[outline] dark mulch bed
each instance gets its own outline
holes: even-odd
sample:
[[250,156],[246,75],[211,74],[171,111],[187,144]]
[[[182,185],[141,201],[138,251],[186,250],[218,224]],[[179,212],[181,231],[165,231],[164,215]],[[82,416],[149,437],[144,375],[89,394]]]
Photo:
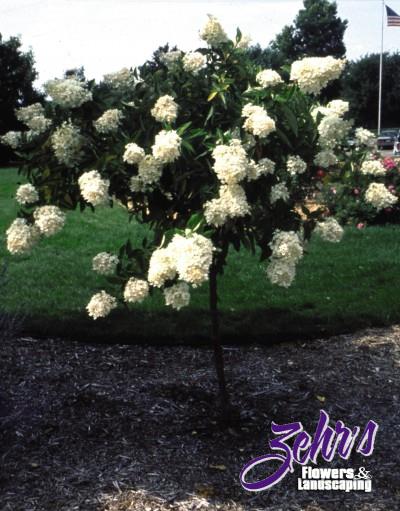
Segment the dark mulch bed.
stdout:
[[[226,429],[220,425],[214,404],[215,379],[211,353],[207,350],[181,347],[106,346],[56,340],[19,339],[2,342],[0,376],[2,382],[0,420],[2,432],[1,447],[0,510],[109,511],[219,510],[395,511],[400,508],[399,446],[399,380],[400,326],[304,343],[285,343],[268,347],[225,347],[225,354],[231,391],[241,415],[238,423]],[[355,453],[347,462],[337,458],[330,464],[320,461],[319,466],[365,467],[373,476],[373,492],[301,492],[296,489],[297,470],[269,491],[257,494],[244,492],[238,478],[242,465],[253,457],[266,453],[272,420],[281,423],[301,420],[306,430],[312,434],[321,408],[325,409],[334,421],[341,419],[349,426],[364,426],[370,418],[379,423],[375,452],[369,459]]]

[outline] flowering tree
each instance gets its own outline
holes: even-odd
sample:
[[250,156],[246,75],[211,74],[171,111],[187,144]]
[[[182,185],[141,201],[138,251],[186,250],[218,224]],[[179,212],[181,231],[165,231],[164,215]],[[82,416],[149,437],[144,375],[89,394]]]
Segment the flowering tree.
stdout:
[[[314,229],[325,239],[336,242],[342,237],[342,229],[335,219],[324,217],[324,208],[309,211],[306,200],[315,192],[319,181],[316,177],[320,166],[328,167],[338,161],[351,123],[343,118],[348,105],[338,99],[323,107],[315,99],[329,81],[339,76],[346,62],[332,58],[306,58],[291,65],[291,82],[285,83],[276,71],[254,67],[245,50],[247,41],[238,30],[235,41],[230,40],[217,20],[212,15],[199,35],[208,45],[193,52],[171,51],[133,71],[127,69],[105,76],[101,83],[85,82],[74,77],[48,82],[45,89],[49,97],[44,109],[38,105],[22,109],[17,113],[30,129],[22,133],[6,134],[2,140],[15,147],[26,163],[20,169],[30,182],[17,190],[17,199],[21,206],[19,215],[6,232],[9,252],[16,254],[29,251],[44,236],[51,236],[60,231],[66,220],[63,210],[108,207],[112,202],[122,205],[131,219],[149,226],[150,235],[134,247],[129,240],[117,254],[99,253],[93,258],[93,269],[102,274],[119,276],[122,287],[120,299],[131,305],[145,300],[149,293],[163,291],[166,305],[178,310],[189,304],[191,291],[209,280],[213,344],[222,405],[228,402],[219,334],[217,276],[223,273],[229,248],[247,248],[266,261],[266,274],[272,283],[288,288],[295,277],[296,265],[303,255],[305,245]],[[117,306],[117,298],[103,290],[93,296],[86,308],[93,319],[104,317]]]

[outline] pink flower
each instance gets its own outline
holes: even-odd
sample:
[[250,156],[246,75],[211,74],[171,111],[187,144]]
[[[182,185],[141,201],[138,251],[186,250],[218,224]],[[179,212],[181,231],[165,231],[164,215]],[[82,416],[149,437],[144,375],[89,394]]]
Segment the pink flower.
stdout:
[[354,195],[358,195],[360,194],[360,190],[358,188],[354,188],[353,191]]
[[364,229],[365,227],[365,223],[359,222],[361,223],[358,223],[356,227],[358,228],[356,229]]
[[383,161],[383,165],[387,170],[391,170],[394,168],[396,168],[396,164],[394,160],[390,157],[385,157]]
[[336,188],[332,187],[331,187],[330,191],[332,194],[336,194],[337,192]]

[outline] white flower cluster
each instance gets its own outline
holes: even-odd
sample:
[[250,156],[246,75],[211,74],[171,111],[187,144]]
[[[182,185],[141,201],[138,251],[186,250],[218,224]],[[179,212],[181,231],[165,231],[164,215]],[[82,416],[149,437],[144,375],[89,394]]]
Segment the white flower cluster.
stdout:
[[40,230],[34,225],[30,225],[24,218],[17,218],[12,223],[6,232],[7,240],[7,250],[14,255],[28,253],[38,241],[40,237]]
[[84,173],[79,177],[78,182],[80,189],[81,195],[86,201],[94,206],[101,205],[107,203],[109,199],[109,192],[108,192],[110,183],[108,179],[103,179],[100,174],[97,170],[93,170]]
[[175,278],[176,274],[176,266],[173,255],[171,250],[167,247],[168,248],[160,248],[155,250],[152,254],[150,259],[148,275],[148,280],[151,285],[155,287],[162,287],[167,280],[171,280]]
[[174,278],[178,273],[179,279],[197,287],[208,279],[209,268],[212,262],[213,250],[213,246],[210,240],[199,234],[193,233],[191,235],[183,236],[176,234],[167,247],[155,250],[151,256],[148,275],[148,280],[150,284],[156,287],[160,287],[164,285],[166,281]]
[[365,147],[371,148],[375,147],[376,143],[376,136],[370,131],[366,129],[362,128],[357,128],[355,132],[356,142],[358,146],[367,146]]
[[236,44],[237,48],[243,49],[247,49],[249,46],[252,40],[251,36],[247,34],[242,34],[240,41]]
[[39,103],[34,103],[34,104],[24,107],[17,109],[15,113],[18,120],[22,122],[31,129],[31,135],[37,135],[42,133],[48,129],[51,124],[51,120],[46,118],[44,114],[44,110],[43,106]]
[[160,180],[162,173],[162,165],[159,160],[158,160],[151,155],[147,155],[138,163],[138,176],[141,181],[144,185],[148,185],[156,183]]
[[58,233],[63,227],[65,223],[66,218],[64,213],[56,206],[47,205],[40,207],[35,210],[33,215],[35,220],[35,224],[43,235],[46,237],[49,237]]
[[334,152],[328,149],[325,149],[320,151],[315,155],[314,162],[315,165],[326,169],[335,165],[339,162]]
[[188,284],[185,282],[180,282],[172,286],[164,289],[164,296],[166,305],[178,310],[189,305],[190,301],[190,293]]
[[92,296],[92,297],[86,308],[89,315],[95,320],[102,317],[106,317],[113,309],[117,307],[117,302],[116,298],[110,295],[103,290],[98,293]]
[[108,85],[114,89],[121,91],[128,90],[134,85],[135,79],[133,72],[125,67],[120,70],[112,73],[106,74],[103,77],[103,81]]
[[293,62],[291,69],[290,80],[297,82],[300,89],[306,93],[318,94],[329,82],[338,78],[343,70],[346,62],[344,59],[336,59],[330,56],[326,57],[308,57],[298,61]]
[[123,161],[129,164],[137,164],[144,158],[145,154],[145,153],[144,149],[139,146],[135,143],[128,143],[125,147],[125,151],[123,157]]
[[217,18],[209,14],[208,17],[208,21],[200,32],[200,38],[207,42],[210,46],[214,46],[216,47],[224,43],[228,42],[228,37]]
[[170,163],[176,160],[180,156],[181,146],[181,138],[176,131],[172,130],[169,131],[163,130],[156,135],[154,144],[152,147],[152,151],[154,158],[155,158],[164,164]]
[[257,163],[250,159],[247,170],[247,180],[250,181],[256,180],[262,176],[268,174],[273,174],[275,170],[275,162],[267,158],[262,158]]
[[319,142],[323,149],[332,149],[343,141],[348,134],[351,127],[351,123],[335,115],[328,115],[322,119],[318,126],[319,138]]
[[260,71],[256,76],[256,80],[258,84],[265,88],[270,87],[272,87],[279,84],[283,82],[283,81],[280,75],[275,71],[271,69],[267,69]]
[[22,136],[21,132],[14,131],[10,131],[0,137],[0,141],[1,140],[3,144],[7,145],[13,149],[17,149],[21,144],[22,140]]
[[366,202],[370,204],[379,211],[385,208],[393,206],[399,199],[389,191],[384,184],[380,183],[371,183],[365,193],[365,198]]
[[296,265],[303,255],[303,247],[298,234],[293,231],[286,232],[284,231],[276,230],[269,245],[272,251],[269,265],[267,269],[267,275],[272,284],[274,284],[288,288],[294,279],[296,271]]
[[18,203],[22,205],[33,204],[39,200],[39,195],[37,190],[32,184],[28,183],[29,184],[24,184],[19,186],[16,193],[16,199]]
[[307,167],[307,166],[306,162],[299,156],[297,155],[292,156],[294,155],[288,157],[286,165],[287,170],[290,175],[293,176],[297,174],[302,174],[306,171]]
[[117,131],[119,127],[122,120],[123,116],[122,112],[118,109],[107,109],[96,121],[92,122],[97,132],[105,134],[110,133]]
[[289,191],[285,183],[279,183],[271,187],[270,198],[270,200],[271,204],[275,204],[278,200],[288,201],[290,196]]
[[68,167],[73,167],[80,159],[82,155],[83,138],[78,128],[69,122],[65,122],[59,127],[58,127],[51,137],[51,144],[55,155],[59,163],[66,165]]
[[244,189],[238,184],[231,184],[227,185],[222,185],[219,190],[219,197],[211,200],[204,204],[204,213],[207,224],[218,227],[224,225],[229,218],[235,218],[242,217],[250,213],[250,207],[247,201]]
[[199,73],[199,71],[205,67],[207,62],[206,57],[202,53],[198,52],[189,52],[184,56],[183,61],[183,67],[185,71],[192,73],[195,75]]
[[146,280],[139,279],[132,277],[127,282],[125,286],[124,293],[124,298],[125,302],[130,303],[139,303],[143,301],[149,294],[149,286]]
[[92,270],[101,275],[105,275],[105,276],[114,274],[119,261],[118,257],[116,255],[105,252],[101,252],[95,256],[92,260]]
[[214,160],[213,170],[214,170],[218,178],[222,183],[231,184],[238,183],[246,177],[247,173],[247,169],[249,164],[246,152],[241,144],[240,140],[232,139],[229,145],[217,145],[212,153]]
[[382,164],[379,160],[365,160],[362,164],[360,170],[362,174],[366,175],[381,176],[385,175],[386,171],[385,167]]
[[172,50],[174,51],[165,52],[161,57],[161,61],[170,69],[174,68],[182,56],[182,51],[178,50]]
[[328,115],[336,115],[340,117],[344,116],[349,110],[349,102],[338,99],[334,99],[336,100],[331,100],[326,106],[327,112],[328,110]]
[[171,123],[176,120],[178,110],[178,106],[173,97],[169,95],[164,95],[158,99],[151,111],[152,116],[159,122],[166,122]]
[[275,130],[275,122],[272,118],[268,116],[267,111],[262,107],[251,104],[246,104],[242,110],[242,117],[246,118],[243,126],[245,130],[254,135],[264,138],[268,136],[271,132]]
[[76,108],[88,101],[92,100],[92,93],[87,90],[84,83],[74,78],[69,78],[65,79],[59,79],[51,80],[44,84],[45,92],[52,98],[53,102],[62,107],[67,108]]
[[335,243],[340,242],[343,236],[343,229],[337,221],[337,220],[332,217],[327,218],[327,219],[317,223],[314,232],[318,235],[324,240],[326,241]]

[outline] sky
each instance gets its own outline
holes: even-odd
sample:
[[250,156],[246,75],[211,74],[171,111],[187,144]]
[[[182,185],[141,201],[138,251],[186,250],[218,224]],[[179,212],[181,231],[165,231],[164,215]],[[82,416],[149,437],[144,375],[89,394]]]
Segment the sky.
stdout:
[[[183,50],[193,50],[202,45],[197,32],[205,24],[207,12],[217,16],[228,34],[233,37],[238,25],[245,34],[251,35],[253,44],[258,43],[265,48],[285,24],[291,24],[303,2],[299,0],[146,0],[0,0],[0,32],[5,39],[12,35],[20,35],[24,50],[32,48],[36,62],[36,68],[39,73],[38,85],[53,77],[61,77],[66,69],[84,66],[87,78],[101,78],[103,74],[142,64],[159,45],[169,42]],[[382,0],[337,0],[339,17],[350,21],[345,36],[348,59],[355,59],[367,53],[381,52]],[[384,51],[398,51],[400,42],[400,27],[388,27],[384,26]],[[400,14],[400,0],[388,0],[387,4]]]

